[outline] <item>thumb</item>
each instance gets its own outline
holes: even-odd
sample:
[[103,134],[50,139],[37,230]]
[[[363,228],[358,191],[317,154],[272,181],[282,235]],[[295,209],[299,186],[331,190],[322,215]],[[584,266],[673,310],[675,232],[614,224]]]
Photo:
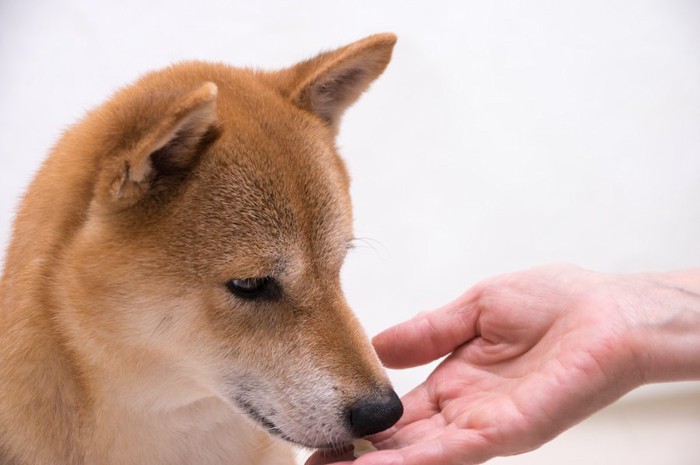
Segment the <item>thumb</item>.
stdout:
[[434,311],[422,313],[407,321],[390,328],[375,336],[372,341],[378,355],[384,364],[390,368],[407,368],[422,365],[430,362],[450,353],[461,345],[477,336],[477,323],[478,317],[477,296],[475,292],[468,292],[461,297],[449,304]]

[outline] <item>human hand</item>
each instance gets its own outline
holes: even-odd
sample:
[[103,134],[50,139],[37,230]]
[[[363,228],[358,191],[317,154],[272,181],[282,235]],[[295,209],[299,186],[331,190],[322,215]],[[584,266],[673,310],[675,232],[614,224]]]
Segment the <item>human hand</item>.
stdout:
[[[570,266],[550,266],[498,277],[480,283],[455,301],[435,311],[419,315],[376,336],[373,342],[382,361],[391,369],[422,365],[450,353],[424,382],[403,398],[405,413],[397,425],[372,439],[380,450],[355,460],[354,465],[464,465],[481,463],[495,456],[511,455],[534,449],[644,382],[646,373],[640,362],[637,340],[632,329],[639,318],[637,314],[649,306],[641,289],[650,283],[641,275],[630,277],[599,274]],[[328,464],[339,458],[316,452],[306,465]]]

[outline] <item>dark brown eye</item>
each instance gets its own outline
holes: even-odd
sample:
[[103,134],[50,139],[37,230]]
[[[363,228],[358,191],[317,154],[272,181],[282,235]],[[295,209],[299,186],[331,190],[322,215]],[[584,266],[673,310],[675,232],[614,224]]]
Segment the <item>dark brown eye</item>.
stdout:
[[263,299],[266,300],[277,300],[281,295],[281,291],[275,280],[270,277],[255,278],[234,279],[227,282],[225,287],[234,295],[242,299],[251,300]]

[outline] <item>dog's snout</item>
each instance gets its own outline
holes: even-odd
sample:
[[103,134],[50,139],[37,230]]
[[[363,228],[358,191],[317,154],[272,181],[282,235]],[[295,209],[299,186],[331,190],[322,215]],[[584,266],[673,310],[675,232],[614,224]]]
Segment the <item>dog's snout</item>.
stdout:
[[384,431],[392,426],[399,420],[403,413],[403,406],[398,396],[393,390],[389,391],[378,396],[376,395],[359,401],[349,408],[347,416],[353,435],[358,438]]

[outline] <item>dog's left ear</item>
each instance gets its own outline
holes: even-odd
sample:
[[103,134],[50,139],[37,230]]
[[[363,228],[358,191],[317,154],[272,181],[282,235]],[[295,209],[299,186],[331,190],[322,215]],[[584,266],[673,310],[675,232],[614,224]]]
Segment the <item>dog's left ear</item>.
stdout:
[[278,73],[281,90],[298,106],[316,115],[335,130],[345,109],[353,103],[386,68],[391,58],[393,49],[397,39],[394,34],[387,33],[374,35],[336,50],[321,54],[310,60],[300,63],[293,67]]
[[137,203],[153,190],[174,183],[195,164],[203,147],[216,131],[216,108],[217,86],[212,82],[206,82],[194,89],[151,101],[140,102],[139,107],[122,110],[129,117],[152,120],[146,129],[135,131],[137,135],[131,136],[127,133],[122,136],[135,139],[125,148],[119,150],[109,159],[104,162],[97,181],[95,195],[100,204],[112,210],[122,210]]

